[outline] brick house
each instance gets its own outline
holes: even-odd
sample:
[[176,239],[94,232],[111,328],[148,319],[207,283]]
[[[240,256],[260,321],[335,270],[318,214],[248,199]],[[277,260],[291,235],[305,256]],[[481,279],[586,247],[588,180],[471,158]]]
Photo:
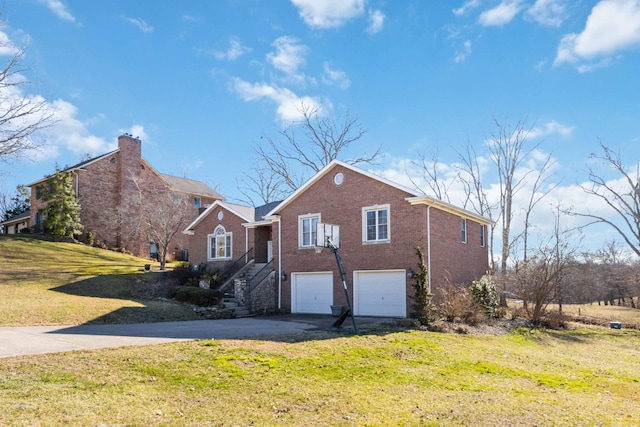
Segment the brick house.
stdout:
[[30,211],[28,210],[24,212],[10,218],[3,222],[0,222],[0,234],[17,234],[21,232],[21,230],[29,228],[30,215]]
[[273,222],[274,267],[278,270],[279,308],[296,313],[331,313],[331,305],[345,305],[346,301],[335,258],[327,247],[317,254],[315,243],[315,223],[335,224],[340,226],[340,254],[345,268],[355,315],[407,317],[411,310],[413,290],[411,272],[419,270],[415,247],[422,247],[429,270],[429,282],[433,293],[445,283],[462,284],[479,278],[488,271],[487,227],[491,221],[478,215],[425,195],[335,159],[265,216]]
[[[407,317],[410,313],[413,291],[411,272],[418,271],[417,247],[422,247],[430,273],[429,280],[433,291],[445,283],[462,284],[481,277],[488,269],[487,226],[491,223],[488,219],[417,192],[337,160],[328,165],[282,202],[270,204],[270,210],[263,216],[248,208],[217,201],[184,231],[190,235],[189,249],[193,260],[215,263],[222,254],[227,262],[255,247],[257,259],[262,252],[259,248],[269,247],[273,258],[273,267],[277,272],[274,282],[275,292],[274,308],[297,313],[332,313],[331,306],[347,304],[333,252],[326,248],[316,253],[316,223],[326,223],[340,225],[340,255],[346,270],[355,315]],[[216,242],[222,252],[215,253]]]
[[272,235],[271,221],[264,220],[264,215],[280,202],[272,203],[256,208],[226,202],[218,199],[212,204],[191,223],[186,228],[182,233],[189,236],[189,251],[191,255],[190,262],[194,264],[207,263],[222,270],[228,264],[244,257],[246,261],[253,260],[257,263],[265,263],[273,258]]
[[[201,182],[159,173],[141,156],[141,140],[126,134],[118,137],[118,149],[88,160],[62,170],[63,173],[71,173],[74,179],[75,192],[81,207],[81,222],[84,227],[84,237],[90,232],[97,241],[102,241],[110,247],[122,248],[138,256],[147,257],[154,253],[155,245],[147,238],[140,225],[149,212],[160,211],[165,201],[171,199],[176,205],[178,200],[185,201],[184,208],[187,223],[197,217],[204,207],[218,200],[223,200],[222,196]],[[31,210],[30,224],[34,227],[41,225],[43,220],[41,210],[45,205],[43,195],[49,176],[28,185],[31,189]],[[185,253],[187,237],[178,232],[168,247],[168,259],[180,259],[189,256]]]

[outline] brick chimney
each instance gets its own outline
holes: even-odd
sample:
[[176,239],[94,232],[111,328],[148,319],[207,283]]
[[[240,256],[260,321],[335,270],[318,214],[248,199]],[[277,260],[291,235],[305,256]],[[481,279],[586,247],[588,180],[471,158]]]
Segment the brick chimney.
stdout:
[[139,252],[140,238],[132,230],[139,230],[141,210],[141,172],[142,166],[141,159],[141,140],[128,134],[124,134],[118,137],[119,157],[118,177],[119,197],[119,206],[121,214],[128,221],[122,226],[126,228],[118,232],[118,245],[126,248],[135,252]]

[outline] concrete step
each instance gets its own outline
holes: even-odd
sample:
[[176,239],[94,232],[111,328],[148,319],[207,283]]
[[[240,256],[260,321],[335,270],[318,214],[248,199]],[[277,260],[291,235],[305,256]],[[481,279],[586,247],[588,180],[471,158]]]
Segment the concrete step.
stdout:
[[237,308],[233,310],[234,317],[238,318],[249,317],[253,317],[253,313],[252,315],[247,309],[243,308]]

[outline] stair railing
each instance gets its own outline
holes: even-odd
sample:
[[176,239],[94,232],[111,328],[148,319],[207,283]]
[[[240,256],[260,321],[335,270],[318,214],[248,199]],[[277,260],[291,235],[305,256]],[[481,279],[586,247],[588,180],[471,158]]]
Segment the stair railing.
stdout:
[[224,269],[212,283],[212,288],[218,288],[218,290],[222,291],[225,284],[234,276],[246,265],[253,259],[253,247],[229,264],[226,265]]
[[273,271],[273,258],[263,267],[251,277],[247,279],[245,289],[245,302],[248,303],[249,301],[250,295],[260,283],[262,283]]

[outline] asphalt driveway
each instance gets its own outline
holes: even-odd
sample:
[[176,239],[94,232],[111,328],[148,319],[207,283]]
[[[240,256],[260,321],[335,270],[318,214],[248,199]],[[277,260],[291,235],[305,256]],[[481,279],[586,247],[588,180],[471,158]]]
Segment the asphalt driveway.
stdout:
[[[48,326],[20,327],[0,327],[0,358],[34,354],[53,353],[67,351],[165,343],[205,339],[251,338],[260,336],[299,333],[312,330],[328,329],[335,319],[328,316],[308,316],[251,317],[247,318],[135,324],[108,325]],[[358,326],[372,323],[382,319],[362,318],[355,317]],[[344,324],[345,329],[352,325],[350,317]]]

